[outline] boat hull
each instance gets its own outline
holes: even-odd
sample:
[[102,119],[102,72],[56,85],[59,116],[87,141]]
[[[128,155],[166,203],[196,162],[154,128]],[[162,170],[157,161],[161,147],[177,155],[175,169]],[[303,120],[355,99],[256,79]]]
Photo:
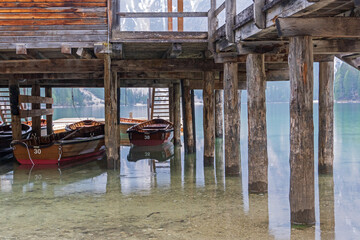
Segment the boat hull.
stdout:
[[[12,134],[11,127],[7,126],[4,126],[0,127],[0,157],[3,156],[4,156],[12,152],[12,149],[10,145],[12,141]],[[26,139],[30,136],[32,128],[31,127],[26,125],[22,125],[22,139]]]
[[128,133],[129,135],[130,143],[137,146],[151,146],[160,145],[167,142],[171,141],[173,137],[173,132],[165,131],[159,131],[152,133],[136,132],[132,132]]
[[58,164],[60,165],[82,160],[91,157],[98,156],[104,153],[105,149],[105,144],[103,136],[99,136],[92,139],[88,139],[83,141],[77,141],[73,140],[62,143],[55,143],[50,146],[44,146],[38,147],[34,146],[29,147],[24,144],[19,143],[13,146],[14,155],[17,161],[21,164],[41,165]]

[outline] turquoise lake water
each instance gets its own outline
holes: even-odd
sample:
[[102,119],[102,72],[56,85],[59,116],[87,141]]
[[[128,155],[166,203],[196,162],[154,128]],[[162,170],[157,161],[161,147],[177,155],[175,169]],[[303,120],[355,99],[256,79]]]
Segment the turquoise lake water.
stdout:
[[[164,149],[148,150],[129,153],[130,147],[121,147],[121,171],[107,170],[104,160],[97,160],[71,167],[46,169],[36,168],[30,169],[11,163],[0,166],[0,210],[2,217],[0,224],[0,239],[291,239],[360,239],[360,103],[335,104],[335,114],[334,171],[333,175],[317,175],[317,155],[318,105],[314,104],[315,150],[315,184],[316,226],[303,229],[292,229],[290,225],[289,190],[289,103],[267,103],[268,150],[269,160],[269,193],[264,195],[249,195],[247,191],[247,117],[246,104],[242,104],[241,121],[241,177],[224,178],[223,161],[223,142],[219,138],[216,143],[216,167],[203,167],[202,105],[196,105],[197,153],[192,155],[185,155],[182,148],[168,146]],[[71,108],[55,108],[54,118],[77,117],[104,117],[104,107],[84,107],[75,109]],[[121,117],[128,117],[131,111],[134,118],[146,116],[146,106],[121,106]],[[153,158],[134,162],[126,160],[138,154]],[[170,151],[170,160],[158,162],[153,159],[164,159]]]

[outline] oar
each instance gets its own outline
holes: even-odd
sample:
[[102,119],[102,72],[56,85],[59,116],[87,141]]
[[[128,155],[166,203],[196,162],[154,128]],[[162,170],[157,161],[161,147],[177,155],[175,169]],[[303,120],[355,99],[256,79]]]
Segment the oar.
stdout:
[[61,139],[59,140],[64,140],[69,138],[69,137],[74,135],[74,134],[78,132],[82,129],[86,127],[84,126],[74,131],[68,135]]

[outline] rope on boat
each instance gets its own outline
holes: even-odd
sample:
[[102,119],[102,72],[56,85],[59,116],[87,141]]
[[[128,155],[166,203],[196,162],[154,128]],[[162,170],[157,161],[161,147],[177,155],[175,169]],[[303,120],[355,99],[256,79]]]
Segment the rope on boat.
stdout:
[[24,142],[22,143],[26,146],[29,158],[33,166],[35,165],[31,157],[28,145]]
[[60,160],[62,155],[62,147],[63,146],[59,145],[59,152],[58,165],[60,164]]

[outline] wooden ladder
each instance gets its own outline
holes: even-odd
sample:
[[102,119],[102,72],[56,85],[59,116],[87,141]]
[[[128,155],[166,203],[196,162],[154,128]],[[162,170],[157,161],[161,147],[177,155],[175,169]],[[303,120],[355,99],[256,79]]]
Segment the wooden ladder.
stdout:
[[0,88],[0,113],[1,121],[5,124],[9,124],[11,123],[11,119],[10,100],[10,94],[8,89],[5,90],[3,87],[1,90]]
[[161,118],[167,120],[171,119],[170,118],[169,103],[169,92],[168,88],[153,88],[152,93],[151,115],[151,119],[156,118]]

